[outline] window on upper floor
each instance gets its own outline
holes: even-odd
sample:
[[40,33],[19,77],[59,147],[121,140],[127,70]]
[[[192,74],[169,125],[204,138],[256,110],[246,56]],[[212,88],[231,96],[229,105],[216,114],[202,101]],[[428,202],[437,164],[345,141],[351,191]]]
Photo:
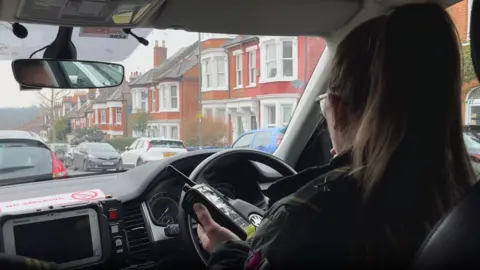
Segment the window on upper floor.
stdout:
[[219,87],[225,87],[226,85],[226,65],[224,57],[220,56],[218,56],[214,58],[216,70],[216,86]]
[[248,80],[249,86],[255,86],[256,82],[256,51],[254,50],[248,52]]
[[106,109],[101,109],[101,123],[104,124],[106,123]]
[[142,91],[141,94],[141,104],[140,108],[141,110],[146,112],[147,110],[147,106],[148,92],[146,91]]
[[272,44],[266,44],[265,49],[266,54],[265,57],[265,66],[266,78],[275,78],[277,75],[277,52],[276,48],[277,48],[275,43],[270,43]]
[[122,112],[121,108],[116,108],[116,123],[119,124],[122,122]]
[[237,88],[242,87],[242,78],[243,74],[242,69],[242,55],[240,51],[240,54],[235,55],[235,70],[236,70],[235,74],[236,86]]
[[159,91],[160,99],[160,107],[159,111],[177,111],[179,108],[179,96],[178,89],[177,85],[168,84],[160,86],[160,93]]
[[297,49],[297,41],[295,37],[273,37],[271,38],[267,38],[261,39],[260,46],[261,50],[260,55],[261,64],[260,83],[276,81],[292,81],[297,79],[298,54]]
[[172,86],[170,86],[170,108],[173,109],[178,109],[178,90],[176,85]]
[[202,52],[202,91],[221,90],[228,90],[227,86],[228,73],[227,56],[223,49],[217,49],[210,51]]
[[205,61],[205,68],[206,76],[205,85],[207,88],[211,88],[213,86],[212,77],[213,66],[210,59],[209,59]]

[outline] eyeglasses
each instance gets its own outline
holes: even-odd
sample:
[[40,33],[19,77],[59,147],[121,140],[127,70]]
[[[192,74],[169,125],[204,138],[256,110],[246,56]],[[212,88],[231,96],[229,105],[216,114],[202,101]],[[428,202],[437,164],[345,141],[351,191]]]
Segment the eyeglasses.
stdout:
[[318,102],[320,109],[322,114],[324,115],[325,106],[326,98],[328,97],[328,93],[323,93],[325,94],[322,94],[316,97],[315,101]]

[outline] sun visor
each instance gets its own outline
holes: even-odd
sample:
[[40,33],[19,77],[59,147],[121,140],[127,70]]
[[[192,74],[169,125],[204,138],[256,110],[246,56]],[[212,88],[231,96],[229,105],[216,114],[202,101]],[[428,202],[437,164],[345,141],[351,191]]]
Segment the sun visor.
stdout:
[[477,78],[480,78],[480,0],[475,0],[472,7],[471,14],[470,30],[469,37],[470,35],[471,52],[471,56],[474,68]]
[[30,21],[40,23],[47,23],[59,25],[93,26],[135,28],[159,6],[166,0],[127,0],[105,1],[77,0],[20,0],[15,17],[19,20],[24,21]]

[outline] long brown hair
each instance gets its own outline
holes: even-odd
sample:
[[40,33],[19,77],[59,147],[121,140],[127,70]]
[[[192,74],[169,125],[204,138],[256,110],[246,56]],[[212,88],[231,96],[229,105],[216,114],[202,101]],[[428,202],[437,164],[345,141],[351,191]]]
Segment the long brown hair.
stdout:
[[462,135],[461,98],[461,62],[458,38],[453,22],[446,11],[437,4],[409,4],[394,9],[390,14],[369,20],[352,31],[338,46],[329,83],[330,92],[339,97],[347,106],[358,123],[352,147],[353,163],[352,174],[363,190],[362,219],[362,228],[368,256],[392,256],[394,247],[401,257],[410,256],[419,245],[419,241],[442,215],[457,202],[471,185],[474,175],[466,150]]

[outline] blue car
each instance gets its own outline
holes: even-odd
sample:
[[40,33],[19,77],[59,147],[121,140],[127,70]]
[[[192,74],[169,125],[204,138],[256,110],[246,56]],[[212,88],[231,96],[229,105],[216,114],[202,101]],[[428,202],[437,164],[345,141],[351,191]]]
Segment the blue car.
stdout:
[[276,149],[280,143],[284,135],[287,128],[285,126],[280,128],[275,128],[259,129],[250,131],[243,134],[232,144],[232,148],[252,148],[260,150],[264,152],[272,154]]

